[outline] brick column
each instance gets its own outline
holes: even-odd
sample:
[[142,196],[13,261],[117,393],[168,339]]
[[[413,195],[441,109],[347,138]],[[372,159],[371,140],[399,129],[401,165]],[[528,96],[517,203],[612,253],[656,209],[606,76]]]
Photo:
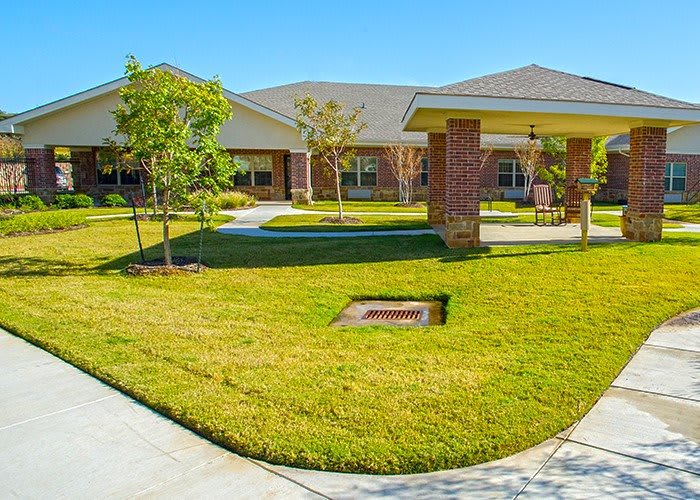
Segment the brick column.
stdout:
[[645,126],[630,129],[630,148],[628,190],[628,211],[621,219],[621,229],[624,236],[632,241],[657,241],[661,239],[664,202],[664,177],[666,157],[666,128]]
[[309,158],[307,152],[290,151],[291,187],[292,202],[296,204],[311,204],[312,200],[312,194],[309,183]]
[[[566,145],[566,187],[574,186],[577,179],[582,177],[589,178],[591,174],[592,144],[592,139],[588,138],[567,138]],[[573,211],[569,211],[567,222],[579,222],[580,216],[575,214],[572,218]],[[566,200],[567,205],[570,200]]]
[[71,149],[71,158],[73,166],[73,179],[75,190],[79,190],[85,192],[93,191],[97,185],[96,159],[94,150],[75,150]]
[[30,147],[25,149],[25,155],[27,162],[27,188],[30,193],[39,196],[45,201],[50,202],[54,199],[58,189],[55,171],[55,160],[54,149],[50,147]]
[[445,177],[446,155],[446,133],[440,133],[430,132],[428,135],[428,163],[429,167],[428,174],[428,221],[430,225],[445,225]]
[[464,247],[476,247],[480,245],[480,221],[479,212],[480,190],[480,119],[454,119],[447,119],[446,147],[445,204],[445,240],[449,248]]

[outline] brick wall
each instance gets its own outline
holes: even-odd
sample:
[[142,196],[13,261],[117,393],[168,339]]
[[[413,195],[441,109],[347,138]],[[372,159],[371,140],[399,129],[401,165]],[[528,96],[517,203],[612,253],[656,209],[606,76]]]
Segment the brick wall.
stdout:
[[[361,147],[355,149],[356,156],[369,156],[378,158],[377,171],[377,186],[367,186],[341,187],[341,196],[347,200],[348,190],[361,189],[371,190],[373,201],[397,201],[399,197],[398,182],[391,171],[390,164],[384,147]],[[315,155],[311,160],[312,168],[312,184],[315,199],[321,200],[336,199],[334,172],[325,165],[325,161]],[[420,186],[420,176],[414,181],[414,198],[419,201],[427,199],[427,186]],[[427,150],[421,149],[422,155],[427,155]]]
[[445,211],[447,217],[456,215],[479,216],[480,182],[480,120],[449,118],[447,122],[446,142]]
[[630,213],[638,213],[659,214],[663,213],[664,187],[663,183],[666,159],[666,129],[661,127],[638,127],[630,130],[629,184],[628,203]]
[[700,190],[700,155],[692,154],[666,154],[666,162],[679,162],[686,163],[686,191],[688,196],[692,196]]
[[260,200],[285,200],[285,185],[284,158],[285,154],[290,154],[287,150],[240,149],[229,149],[228,152],[232,155],[253,155],[257,154],[264,155],[272,155],[272,186],[235,186],[234,189],[240,191],[256,196]]
[[52,201],[58,189],[55,171],[55,156],[53,148],[29,148],[25,150],[25,156],[27,160],[27,188],[32,194],[36,194],[46,201]]
[[445,178],[446,156],[446,133],[428,133],[428,139],[429,147],[428,151],[429,163],[428,202],[429,200],[428,215],[428,220],[431,225],[442,225],[445,221]]

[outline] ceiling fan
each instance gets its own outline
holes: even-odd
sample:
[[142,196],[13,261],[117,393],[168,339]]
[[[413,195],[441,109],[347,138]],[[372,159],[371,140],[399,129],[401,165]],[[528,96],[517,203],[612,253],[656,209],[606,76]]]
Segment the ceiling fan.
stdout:
[[530,129],[530,134],[529,132],[528,137],[530,141],[534,141],[537,139],[537,135],[535,134],[534,129],[535,125],[529,125],[531,130]]

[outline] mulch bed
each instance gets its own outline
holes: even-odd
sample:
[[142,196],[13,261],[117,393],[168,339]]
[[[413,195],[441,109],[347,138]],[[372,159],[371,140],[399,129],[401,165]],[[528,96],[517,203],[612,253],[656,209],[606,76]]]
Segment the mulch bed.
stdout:
[[407,204],[401,203],[397,203],[393,206],[407,208],[422,208],[425,206],[421,203],[415,203]]
[[[163,259],[157,259],[146,261],[142,263],[134,263],[129,265],[125,270],[127,274],[134,276],[152,275],[161,276],[186,273],[197,273],[197,259],[193,257],[172,257],[172,265],[166,266]],[[201,263],[199,272],[203,272],[207,268],[206,264]]]
[[357,218],[353,217],[346,216],[341,219],[337,217],[325,217],[320,220],[321,223],[338,224],[363,224],[363,221]]
[[[136,213],[136,220],[141,222],[142,221],[161,221],[162,223],[163,218],[162,214],[158,214],[154,215],[152,214]],[[169,220],[175,220],[179,218],[179,214],[169,214]],[[133,221],[133,214],[131,218]]]

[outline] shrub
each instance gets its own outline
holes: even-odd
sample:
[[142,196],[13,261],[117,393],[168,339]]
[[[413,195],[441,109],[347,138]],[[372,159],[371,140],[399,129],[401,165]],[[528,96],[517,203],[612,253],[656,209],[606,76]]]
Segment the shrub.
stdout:
[[108,207],[123,207],[127,206],[127,202],[125,198],[119,194],[113,193],[115,194],[110,194],[106,195],[102,198],[101,205]]
[[46,212],[36,212],[11,216],[0,220],[0,235],[8,235],[20,233],[30,233],[49,230],[68,228],[85,224],[86,220],[85,216],[73,213],[63,213],[55,211],[50,211]]
[[45,203],[38,196],[32,195],[26,195],[19,198],[17,202],[17,207],[24,211],[41,210],[46,208]]
[[92,198],[85,194],[79,194],[75,195],[69,194],[58,194],[55,198],[53,206],[58,209],[81,208],[88,208],[93,206],[94,202]]
[[78,194],[74,196],[74,208],[88,208],[93,207],[94,203],[93,198],[85,194]]
[[257,200],[254,196],[238,191],[230,191],[219,194],[216,198],[217,205],[223,210],[254,206]]
[[16,195],[9,193],[0,193],[0,207],[11,208],[15,208],[17,204],[18,199]]
[[73,208],[73,202],[74,196],[70,194],[57,194],[54,200],[53,207],[60,209],[64,209]]

